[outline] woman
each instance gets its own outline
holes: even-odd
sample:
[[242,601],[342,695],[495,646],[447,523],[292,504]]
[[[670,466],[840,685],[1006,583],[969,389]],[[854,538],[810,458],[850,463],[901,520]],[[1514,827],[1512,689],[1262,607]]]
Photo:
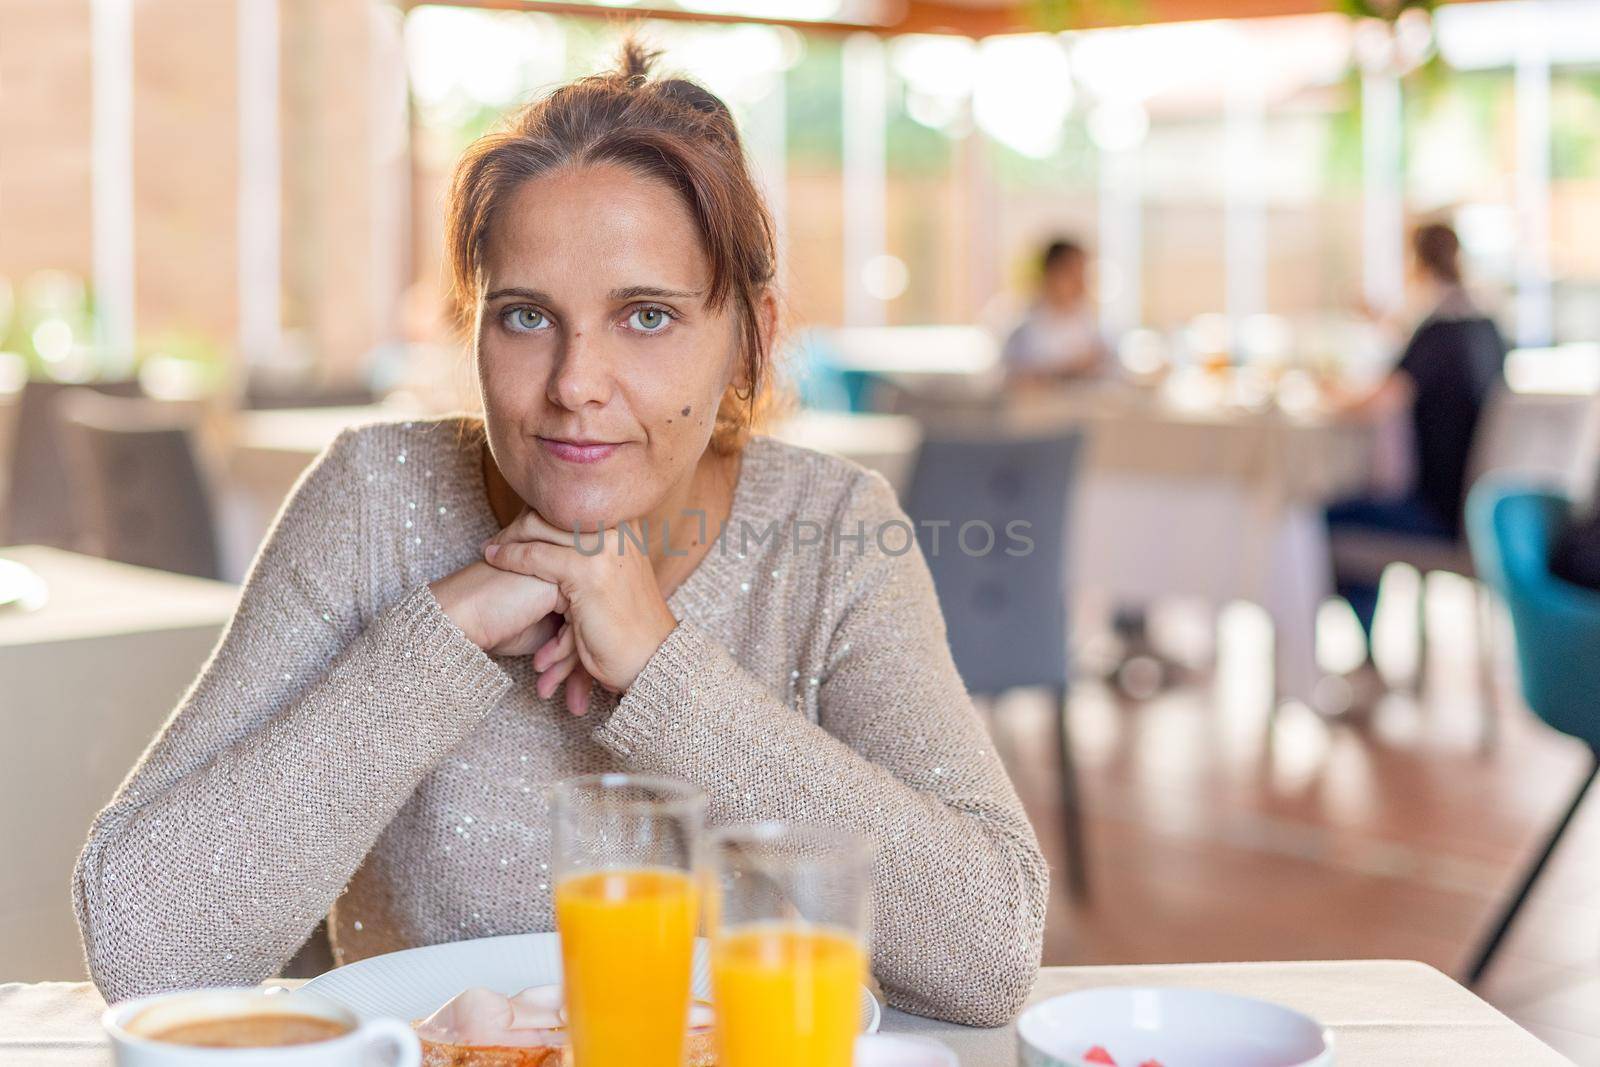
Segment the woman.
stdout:
[[968,1024],[999,1025],[1023,1003],[1039,959],[1048,878],[1031,827],[954,670],[925,562],[876,529],[906,521],[885,481],[854,466],[747,432],[769,381],[776,320],[773,230],[726,106],[690,81],[649,79],[651,55],[629,42],[617,70],[561,87],[468,150],[452,185],[447,240],[460,305],[472,328],[484,417],[370,426],[344,434],[301,480],[251,568],[236,615],[198,681],[92,830],[75,873],[75,900],[92,976],[110,999],[182,985],[258,982],[276,972],[326,914],[339,961],[440,941],[552,928],[545,786],[568,775],[619,769],[694,781],[709,794],[712,823],[780,818],[854,826],[877,842],[875,972],[894,1005]]
[[1037,299],[1008,337],[1002,349],[1002,360],[1013,383],[1042,383],[1098,377],[1107,371],[1111,354],[1088,291],[1088,253],[1084,247],[1073,240],[1062,238],[1049,242],[1040,260],[1040,281]]
[[[1407,414],[1415,455],[1413,483],[1404,495],[1387,498],[1358,498],[1332,505],[1326,514],[1331,535],[1354,531],[1453,541],[1459,537],[1470,455],[1480,415],[1494,385],[1499,382],[1507,349],[1497,326],[1475,306],[1463,284],[1458,235],[1443,223],[1419,225],[1411,237],[1411,265],[1414,282],[1429,312],[1415,329],[1394,371],[1367,393],[1343,399],[1341,406],[1349,416],[1377,421]],[[1336,585],[1370,636],[1378,595],[1377,573],[1347,573],[1336,567]]]

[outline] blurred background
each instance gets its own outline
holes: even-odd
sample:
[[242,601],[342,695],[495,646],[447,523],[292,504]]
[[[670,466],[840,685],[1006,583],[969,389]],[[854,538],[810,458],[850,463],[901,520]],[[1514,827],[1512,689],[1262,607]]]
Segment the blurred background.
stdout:
[[[1600,429],[1600,9],[1596,0],[651,0],[406,3],[395,0],[0,0],[0,546],[0,843],[0,973],[16,980],[80,976],[66,877],[89,821],[205,660],[257,545],[298,474],[345,425],[474,407],[471,366],[447,319],[440,252],[444,193],[455,158],[513,106],[610,62],[621,24],[641,22],[669,68],[702,80],[733,108],[779,225],[790,409],[771,432],[875,466],[894,482],[913,518],[961,488],[942,473],[936,441],[987,442],[1003,470],[1017,434],[1071,441],[1056,471],[1067,518],[1044,531],[1068,606],[1059,683],[975,686],[1057,872],[1046,963],[1379,957],[1419,958],[1459,976],[1580,1063],[1600,1063],[1600,811],[1580,803],[1600,739],[1579,666],[1600,657],[1600,594],[1576,586],[1549,627],[1498,558],[1494,517],[1362,541],[1325,516],[1342,499],[1403,498],[1417,479],[1414,409],[1370,402],[1439,299],[1418,273],[1412,235],[1420,224],[1448,227],[1475,314],[1497,324],[1504,372],[1467,408],[1468,482],[1526,488],[1576,524],[1591,497]],[[1059,304],[1088,339],[1083,366],[1032,354],[1023,325]],[[1381,587],[1371,646],[1340,591]],[[1480,969],[1504,908],[1528,902]],[[1526,877],[1559,827],[1559,849],[1524,894]],[[1532,684],[1552,669],[1568,689],[1556,697]],[[1019,597],[1000,623],[1035,627]]]

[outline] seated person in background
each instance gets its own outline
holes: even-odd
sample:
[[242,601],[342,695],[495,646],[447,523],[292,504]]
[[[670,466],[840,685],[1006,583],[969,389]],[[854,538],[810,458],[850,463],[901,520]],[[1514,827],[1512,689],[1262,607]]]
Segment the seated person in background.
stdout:
[[1001,355],[1009,378],[1014,381],[1047,381],[1093,377],[1107,370],[1111,350],[1100,330],[1095,309],[1089,297],[1087,278],[1088,257],[1084,247],[1070,240],[1060,239],[1050,242],[1042,256],[1040,292],[1021,322],[1014,328],[1005,343]]
[[[1459,538],[1469,456],[1481,411],[1492,388],[1500,379],[1507,348],[1496,325],[1476,308],[1462,284],[1459,239],[1448,225],[1433,223],[1419,226],[1412,235],[1411,277],[1432,309],[1415,329],[1394,371],[1364,395],[1343,398],[1337,405],[1345,414],[1377,422],[1409,410],[1413,444],[1415,476],[1410,490],[1399,497],[1350,499],[1331,506],[1326,513],[1331,535],[1349,528],[1452,540]],[[1378,594],[1374,577],[1340,574],[1335,567],[1338,592],[1351,604],[1369,637]]]

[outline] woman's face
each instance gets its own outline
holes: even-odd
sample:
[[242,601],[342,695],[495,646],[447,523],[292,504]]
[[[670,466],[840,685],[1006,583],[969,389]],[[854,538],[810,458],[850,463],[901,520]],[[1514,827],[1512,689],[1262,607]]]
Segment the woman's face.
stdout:
[[524,183],[496,214],[485,250],[476,329],[477,365],[491,453],[505,480],[529,506],[557,527],[591,529],[651,515],[686,488],[708,444],[718,405],[738,366],[739,332],[730,304],[713,312],[703,300],[712,274],[690,214],[674,190],[617,165],[561,170]]

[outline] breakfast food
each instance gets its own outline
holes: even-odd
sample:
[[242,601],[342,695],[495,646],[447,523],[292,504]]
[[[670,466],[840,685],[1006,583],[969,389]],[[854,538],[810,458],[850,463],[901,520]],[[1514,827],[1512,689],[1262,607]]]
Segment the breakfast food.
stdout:
[[[1094,1046],[1086,1052],[1083,1058],[1086,1063],[1107,1065],[1107,1067],[1117,1067],[1116,1062],[1107,1050],[1100,1046]],[[1163,1067],[1158,1061],[1152,1059],[1142,1062],[1138,1067]]]
[[[423,1067],[570,1067],[571,1062],[560,986],[549,985],[527,988],[511,997],[483,988],[468,989],[454,997],[432,1015],[413,1024],[423,1047]],[[698,1001],[691,1006],[685,1064],[689,1067],[715,1067],[712,1039],[713,1016],[709,1005]]]
[[466,989],[425,1019],[413,1024],[422,1045],[424,1067],[561,1067],[565,1041],[559,986],[527,988],[511,998],[484,988]]

